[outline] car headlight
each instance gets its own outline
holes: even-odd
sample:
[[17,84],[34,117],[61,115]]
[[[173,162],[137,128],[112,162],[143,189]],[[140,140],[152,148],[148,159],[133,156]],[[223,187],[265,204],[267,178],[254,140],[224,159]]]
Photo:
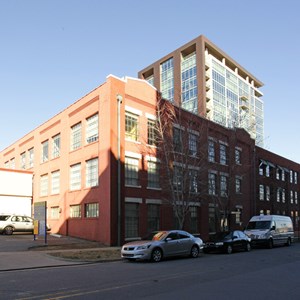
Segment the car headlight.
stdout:
[[217,246],[223,246],[224,243],[222,242],[218,242],[214,244]]
[[139,246],[138,245],[137,250],[144,250],[148,249],[151,245],[152,244],[147,244],[145,245]]

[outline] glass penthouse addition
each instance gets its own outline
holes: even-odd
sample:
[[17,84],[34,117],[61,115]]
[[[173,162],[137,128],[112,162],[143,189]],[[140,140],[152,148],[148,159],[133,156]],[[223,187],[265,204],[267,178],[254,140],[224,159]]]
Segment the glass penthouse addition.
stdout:
[[230,128],[241,127],[248,131],[252,138],[255,139],[257,145],[263,146],[264,133],[263,102],[261,98],[263,94],[258,90],[263,84],[232,59],[203,36],[201,36],[176,50],[150,66],[139,72],[139,77],[144,79],[161,91],[162,97],[182,106],[184,109],[203,116],[217,123]]

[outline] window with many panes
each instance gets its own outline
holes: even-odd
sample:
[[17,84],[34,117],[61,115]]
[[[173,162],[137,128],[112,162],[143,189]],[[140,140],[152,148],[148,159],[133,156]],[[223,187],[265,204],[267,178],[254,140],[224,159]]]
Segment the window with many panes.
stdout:
[[190,217],[190,229],[191,233],[197,233],[198,231],[198,214],[197,207],[195,206],[191,206],[189,207]]
[[49,144],[48,140],[47,140],[43,142],[42,145],[41,162],[43,163],[47,161],[48,161],[49,157]]
[[161,64],[160,69],[160,75],[161,82],[160,86],[161,86],[162,97],[172,102],[174,101],[174,73],[173,62],[173,58],[171,58]]
[[211,140],[209,140],[208,143],[208,161],[211,162],[215,162],[215,142]]
[[99,217],[99,203],[88,203],[86,204],[85,205],[85,217],[88,218],[94,218]]
[[52,139],[52,158],[56,158],[60,156],[61,140],[60,134],[55,135]]
[[139,159],[131,157],[125,157],[125,184],[128,185],[135,186],[139,186],[138,167],[139,163]]
[[60,171],[58,170],[51,173],[51,194],[59,194],[60,192]]
[[48,174],[47,174],[40,176],[40,196],[47,196],[48,194]]
[[241,192],[241,183],[242,181],[240,177],[236,177],[235,180],[235,186],[236,194],[240,194]]
[[241,150],[239,148],[235,148],[235,163],[237,164],[241,164]]
[[81,187],[81,164],[79,163],[77,164],[75,164],[70,167],[70,189],[71,191],[80,189]]
[[86,119],[86,143],[88,144],[94,142],[98,140],[99,134],[98,113]]
[[148,144],[152,146],[155,146],[157,142],[156,138],[156,134],[155,121],[153,120],[148,120],[147,125],[147,130]]
[[81,205],[71,205],[70,208],[70,218],[81,218]]
[[75,150],[81,147],[82,139],[82,127],[81,122],[76,124],[71,127],[71,144],[70,146],[71,150]]
[[189,172],[189,189],[191,193],[199,193],[198,180],[199,182],[199,171],[194,169],[190,169]]
[[182,152],[182,130],[176,127],[173,127],[173,147],[175,152],[183,153]]
[[132,238],[137,237],[139,236],[138,232],[139,220],[139,204],[137,203],[126,203],[125,206],[125,238]]
[[91,187],[98,186],[99,175],[98,172],[98,158],[94,158],[87,161],[86,162],[86,187]]
[[197,156],[198,152],[198,136],[196,134],[190,133],[189,134],[189,154],[193,156]]
[[21,169],[26,169],[26,152],[22,152],[24,153],[21,153],[20,157],[21,161]]
[[29,154],[29,168],[32,168],[34,165],[34,148],[32,148],[28,150]]
[[51,207],[50,209],[51,219],[59,219],[60,214],[60,210],[59,206],[54,206],[56,207]]
[[151,188],[159,188],[160,186],[160,177],[159,170],[160,172],[159,163],[155,161],[154,161],[148,161],[148,187]]
[[293,204],[294,202],[294,194],[292,190],[290,192],[290,203]]
[[220,144],[220,164],[225,165],[227,165],[227,146],[223,144]]
[[11,169],[15,169],[15,158],[12,158],[10,161],[10,167]]
[[259,185],[259,198],[260,200],[264,200],[264,185]]
[[183,180],[183,171],[181,166],[174,165],[173,170],[173,186],[176,190],[180,191],[182,190]]
[[209,172],[208,177],[208,183],[209,191],[209,195],[216,195],[216,179],[217,175],[215,173]]
[[147,207],[147,228],[148,232],[158,231],[160,228],[160,206],[156,204],[148,204]]
[[265,187],[266,201],[270,201],[270,186],[267,186]]
[[281,189],[281,198],[283,203],[285,203],[286,195],[285,197],[286,193],[285,189]]
[[136,141],[138,141],[138,115],[136,115],[132,113],[126,112],[125,119],[125,136],[127,140]]
[[221,175],[220,178],[220,195],[223,197],[227,197],[228,195],[228,177],[224,175]]

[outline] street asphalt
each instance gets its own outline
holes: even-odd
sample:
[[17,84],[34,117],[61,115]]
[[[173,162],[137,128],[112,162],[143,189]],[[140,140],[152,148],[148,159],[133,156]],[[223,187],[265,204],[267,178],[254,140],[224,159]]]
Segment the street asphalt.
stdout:
[[81,264],[84,262],[66,260],[49,255],[49,253],[53,247],[59,247],[59,249],[68,249],[66,251],[74,249],[97,248],[102,245],[98,243],[75,238],[57,235],[47,235],[46,241],[44,236],[39,236],[34,241],[34,236],[31,234],[14,234],[9,236],[5,235],[0,235],[0,272],[16,270],[62,266]]

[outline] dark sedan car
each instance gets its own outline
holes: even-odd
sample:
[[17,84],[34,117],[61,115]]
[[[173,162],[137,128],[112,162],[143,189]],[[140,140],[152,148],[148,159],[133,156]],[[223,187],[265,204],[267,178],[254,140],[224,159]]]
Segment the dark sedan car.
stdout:
[[233,231],[219,232],[210,236],[209,240],[205,242],[203,251],[206,253],[213,252],[223,252],[229,254],[230,254],[234,251],[239,251],[243,250],[246,251],[250,251],[251,249],[251,239],[245,234],[241,231],[237,230]]

